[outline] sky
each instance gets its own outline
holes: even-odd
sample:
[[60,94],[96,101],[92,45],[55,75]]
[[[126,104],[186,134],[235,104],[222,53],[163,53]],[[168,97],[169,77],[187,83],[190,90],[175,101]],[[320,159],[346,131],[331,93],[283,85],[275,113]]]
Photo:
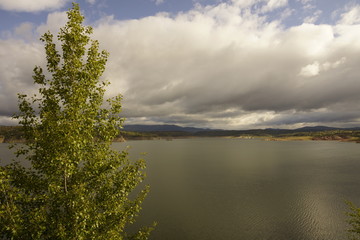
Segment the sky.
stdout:
[[[360,127],[360,0],[174,0],[78,0],[87,25],[94,26],[92,38],[99,40],[101,49],[107,50],[110,54],[106,69],[103,75],[111,84],[106,93],[107,98],[121,93],[124,97],[122,114],[127,119],[125,124],[176,124],[182,126],[223,129],[288,128],[323,125],[337,127]],[[37,90],[32,78],[32,71],[35,65],[46,66],[43,44],[39,40],[40,36],[49,30],[55,35],[66,22],[66,12],[71,6],[71,0],[0,0],[0,125],[17,124],[11,116],[17,111],[17,93],[34,94]]]

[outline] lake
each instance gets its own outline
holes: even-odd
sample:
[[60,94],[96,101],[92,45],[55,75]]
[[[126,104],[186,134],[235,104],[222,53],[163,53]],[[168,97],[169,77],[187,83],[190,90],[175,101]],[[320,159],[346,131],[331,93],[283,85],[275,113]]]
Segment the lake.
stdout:
[[[213,240],[230,240],[234,239],[253,240],[332,240],[345,238],[347,225],[345,213],[348,208],[343,201],[350,200],[360,206],[360,144],[325,141],[290,141],[280,142],[255,140],[214,138],[199,138],[193,139],[138,141],[129,141],[125,143],[114,143],[114,148],[121,149],[130,146],[130,158],[144,157],[147,161],[147,181],[151,186],[151,191],[144,202],[141,216],[138,221],[138,225],[149,225],[154,221],[158,221],[158,226],[150,238],[156,240]],[[8,159],[9,152],[6,148],[7,144],[0,144],[0,158]],[[143,151],[148,154],[142,156]]]

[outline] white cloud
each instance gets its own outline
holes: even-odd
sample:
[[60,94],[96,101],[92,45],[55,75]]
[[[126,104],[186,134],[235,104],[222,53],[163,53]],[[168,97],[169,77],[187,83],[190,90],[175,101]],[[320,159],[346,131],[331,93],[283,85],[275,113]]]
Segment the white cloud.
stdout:
[[[198,6],[193,10],[173,16],[168,13],[136,20],[120,21],[110,17],[105,17],[97,22],[94,28],[94,38],[99,40],[102,48],[109,51],[110,55],[104,77],[112,83],[106,95],[110,96],[120,93],[124,95],[124,114],[132,121],[154,123],[159,121],[186,125],[205,126],[220,128],[241,128],[287,124],[292,125],[315,122],[319,123],[331,119],[339,123],[352,121],[359,109],[358,104],[360,100],[360,71],[358,67],[358,57],[360,53],[360,26],[351,24],[328,25],[304,24],[286,29],[278,21],[268,22],[264,16],[251,10],[251,4],[257,4],[261,0],[232,0],[234,1],[212,6]],[[16,109],[16,91],[33,91],[31,71],[35,64],[45,66],[42,44],[9,39],[0,43],[0,79],[5,79],[0,82],[0,116],[5,116]],[[17,34],[26,34],[32,28],[41,33],[49,29],[56,34],[67,18],[64,13],[57,12],[48,15],[47,23],[37,27],[24,24],[16,30]],[[318,110],[326,108],[326,114]]]
[[287,8],[281,13],[280,20],[284,21],[282,20],[284,20],[292,15],[295,11],[296,10],[289,8]]
[[302,2],[301,3],[305,5],[306,4],[308,4],[312,2],[314,0],[296,0],[298,1]]
[[303,9],[306,10],[310,10],[316,8],[315,3],[314,5],[314,0],[297,0],[299,3],[300,1],[303,6]]
[[[269,23],[258,17],[241,11],[234,5],[223,4],[217,7],[203,8],[172,18],[165,15],[134,21],[105,24],[95,29],[96,36],[117,60],[110,58],[111,66],[109,71],[118,78],[114,82],[122,82],[125,99],[125,112],[133,117],[143,115],[156,117],[163,116],[172,116],[173,112],[191,114],[193,122],[202,119],[209,119],[210,113],[217,112],[220,117],[212,118],[211,124],[225,124],[244,126],[244,122],[254,125],[265,123],[269,119],[261,117],[266,113],[291,109],[308,110],[320,107],[326,102],[332,103],[333,91],[337,92],[338,78],[343,79],[341,85],[350,80],[342,70],[347,63],[340,63],[344,47],[339,43],[346,40],[344,33],[353,32],[354,28],[346,30],[335,39],[334,34],[334,26],[305,24],[288,29],[284,29],[275,23]],[[315,82],[303,81],[310,76],[318,76]],[[224,120],[229,113],[223,110],[234,109],[231,118]],[[356,76],[360,74],[356,69],[347,65]],[[107,32],[115,33],[114,37],[105,37]],[[323,91],[320,97],[315,97],[318,91]],[[357,51],[345,53],[352,55]],[[334,102],[340,100],[334,98]]]
[[1,78],[0,87],[0,116],[11,116],[17,110],[17,98],[16,94],[22,91],[26,91],[29,93],[35,92],[35,88],[33,84],[32,73],[32,69],[34,68],[34,64],[44,64],[44,54],[42,53],[41,44],[37,43],[29,43],[19,40],[10,39],[8,40],[0,40],[0,80]]
[[341,15],[341,20],[340,18],[339,24],[349,25],[356,24],[360,24],[360,5],[357,5],[353,7],[346,12]]
[[334,62],[328,62],[328,61],[322,64],[322,71],[326,71],[340,67],[341,65],[346,63],[346,59],[347,58],[343,57],[342,58]]
[[68,1],[69,0],[30,0],[32,1],[26,0],[0,0],[0,9],[9,11],[26,12],[35,12],[47,10],[51,10],[58,9],[64,6]]
[[313,15],[306,17],[304,20],[305,23],[315,23],[319,18],[322,13],[322,11],[320,10],[318,10],[314,12]]
[[306,77],[312,77],[318,75],[320,71],[320,66],[318,62],[316,60],[315,62],[306,66],[302,68],[299,74],[300,75]]
[[318,75],[322,72],[325,72],[339,67],[346,62],[346,58],[344,57],[340,58],[340,59],[333,62],[331,62],[327,61],[321,64],[317,61],[316,61],[311,64],[309,64],[302,68],[299,74],[300,76],[307,77],[313,77]]
[[266,5],[263,7],[261,11],[263,12],[263,13],[272,11],[278,8],[280,8],[284,7],[288,5],[288,1],[286,0],[268,0],[267,2],[266,0]]
[[[244,9],[253,7],[261,13],[265,13],[270,12],[276,9],[286,7],[288,4],[288,0],[231,0],[231,6],[238,8]],[[222,4],[228,6],[229,6],[229,4]]]
[[[283,40],[286,47],[292,48],[293,53],[295,53],[312,58],[323,56],[328,54],[334,40],[334,31],[332,27],[328,25],[317,25],[304,23],[303,25],[293,27],[285,31]],[[299,50],[302,53],[298,53]]]
[[159,5],[165,2],[165,0],[151,0],[154,1],[156,5]]
[[86,0],[87,3],[92,4],[92,5],[96,3],[96,0]]
[[33,35],[34,25],[32,23],[28,22],[25,22],[16,27],[14,33],[18,36],[22,38],[27,40],[31,40],[33,39]]
[[46,23],[42,24],[36,28],[36,32],[40,35],[41,35],[48,31],[52,32],[55,36],[58,33],[60,28],[64,26],[67,20],[67,17],[66,12],[53,12],[49,14],[48,14]]

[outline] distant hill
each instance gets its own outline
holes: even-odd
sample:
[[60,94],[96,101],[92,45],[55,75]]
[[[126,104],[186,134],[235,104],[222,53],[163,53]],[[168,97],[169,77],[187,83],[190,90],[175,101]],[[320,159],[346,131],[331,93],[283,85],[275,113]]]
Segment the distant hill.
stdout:
[[306,126],[308,127],[297,128],[299,129],[294,129],[294,131],[301,132],[314,132],[321,131],[338,130],[344,130],[344,128],[338,128],[323,126]]
[[342,130],[350,130],[355,131],[360,130],[360,128],[359,127],[347,128],[328,127],[326,126],[313,126],[311,127],[307,126],[309,127],[304,127],[292,130],[298,132],[312,132],[325,131]]
[[166,125],[168,124],[160,125],[143,125],[137,124],[133,125],[125,125],[123,129],[124,131],[141,132],[185,132],[189,133],[206,132],[224,132],[228,133],[232,132],[241,133],[252,133],[256,132],[269,133],[271,134],[276,133],[280,133],[303,132],[317,132],[321,131],[344,130],[360,130],[360,127],[348,128],[341,128],[322,126],[308,126],[300,128],[294,129],[277,129],[273,128],[263,129],[236,130],[227,130],[215,129],[203,128],[187,127],[183,127],[176,125]]
[[[183,127],[175,125],[125,125],[120,134],[118,139],[145,139],[168,138],[195,137],[257,137],[280,138],[299,138],[304,137],[315,140],[347,140],[360,142],[360,127],[348,128],[338,128],[323,126],[304,127],[296,129],[276,129],[272,128],[264,129],[236,130],[227,130],[187,127]],[[22,126],[0,126],[0,142],[24,142]]]
[[204,131],[209,131],[209,129],[198,128],[192,127],[183,127],[175,125],[125,125],[123,129],[124,131],[141,132],[185,132],[192,133]]

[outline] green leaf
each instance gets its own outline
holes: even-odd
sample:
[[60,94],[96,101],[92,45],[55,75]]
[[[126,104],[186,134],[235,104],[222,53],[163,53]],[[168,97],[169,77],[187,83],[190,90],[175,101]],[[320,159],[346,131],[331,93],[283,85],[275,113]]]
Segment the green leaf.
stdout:
[[[135,221],[141,209],[141,204],[150,189],[146,186],[139,192],[137,188],[144,179],[145,161],[130,162],[127,152],[117,152],[111,149],[111,142],[118,135],[124,119],[120,117],[122,95],[107,100],[109,108],[103,108],[105,88],[109,83],[101,79],[109,53],[100,50],[98,41],[89,39],[93,29],[82,25],[84,19],[77,4],[73,4],[73,8],[67,12],[68,21],[64,27],[60,29],[57,39],[61,42],[61,49],[58,49],[50,32],[45,33],[40,40],[44,43],[47,63],[46,67],[47,73],[39,66],[34,67],[33,82],[39,86],[39,94],[30,98],[23,94],[19,94],[19,113],[15,116],[23,127],[26,141],[25,147],[20,149],[15,153],[17,157],[24,156],[31,164],[31,168],[23,168],[19,162],[0,168],[0,239],[147,239],[154,226],[140,229],[135,236],[126,235],[126,227]],[[133,200],[128,196],[136,189],[139,193]],[[45,76],[52,76],[48,80]]]

